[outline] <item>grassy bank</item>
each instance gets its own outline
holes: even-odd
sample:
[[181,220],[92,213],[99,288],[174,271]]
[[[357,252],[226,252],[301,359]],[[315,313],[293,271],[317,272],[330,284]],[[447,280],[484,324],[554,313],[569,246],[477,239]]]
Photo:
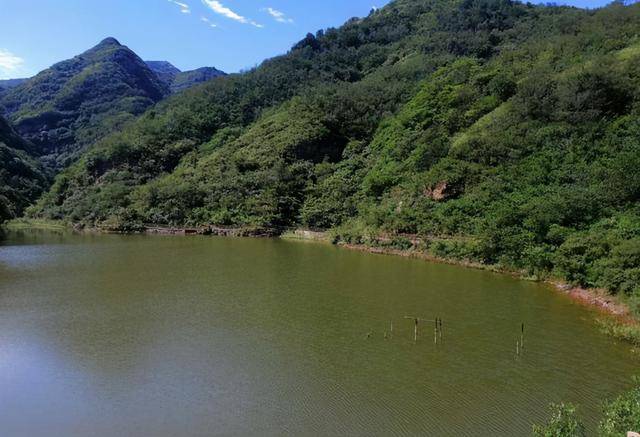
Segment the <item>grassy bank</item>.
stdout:
[[51,230],[66,230],[71,229],[71,225],[65,222],[53,220],[41,219],[33,219],[22,218],[18,219],[15,219],[2,224],[3,227],[10,230],[34,229]]

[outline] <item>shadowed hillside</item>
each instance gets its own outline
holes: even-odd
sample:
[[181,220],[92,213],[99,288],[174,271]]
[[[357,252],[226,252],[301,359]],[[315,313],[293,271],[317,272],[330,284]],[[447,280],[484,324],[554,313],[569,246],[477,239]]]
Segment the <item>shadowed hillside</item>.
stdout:
[[39,163],[31,157],[33,146],[20,138],[4,119],[0,117],[0,223],[5,220],[21,216],[24,209],[38,198],[48,183],[48,179]]

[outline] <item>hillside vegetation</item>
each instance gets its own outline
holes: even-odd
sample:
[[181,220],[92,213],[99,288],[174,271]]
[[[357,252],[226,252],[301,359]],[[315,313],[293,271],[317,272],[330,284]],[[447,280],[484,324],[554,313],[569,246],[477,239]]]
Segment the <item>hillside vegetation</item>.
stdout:
[[0,80],[0,112],[10,117],[17,130],[36,145],[35,152],[58,161],[57,169],[63,168],[81,153],[84,147],[120,128],[129,121],[133,120],[150,106],[171,94],[227,74],[213,67],[205,67],[183,72],[167,61],[150,61],[142,62],[136,54],[113,38],[107,38],[96,46],[72,59],[60,62],[32,78]]
[[0,97],[0,109],[13,125],[19,134],[35,145],[37,154],[45,157],[50,167],[60,169],[72,162],[89,144],[120,128],[167,95],[170,91],[136,54],[113,38],[107,38],[95,47],[71,59],[59,63],[33,77],[5,91]]
[[33,146],[21,138],[9,125],[6,120],[0,117],[0,222],[21,216],[24,209],[31,204],[41,195],[44,188],[50,182],[42,166],[31,156],[33,152]]
[[192,87],[198,84],[226,75],[227,74],[213,67],[202,67],[194,70],[186,71],[181,71],[170,63],[165,61],[146,61],[147,65],[169,89],[173,93],[179,92]]
[[352,19],[342,27],[310,34],[285,55],[268,61],[250,72],[224,77],[181,93],[159,103],[123,130],[95,143],[79,161],[58,176],[52,188],[29,213],[34,216],[133,230],[145,223],[173,225],[211,224],[281,228],[302,226],[317,229],[331,229],[337,241],[408,248],[420,241],[417,248],[438,256],[470,260],[521,270],[540,277],[551,275],[579,284],[640,297],[640,123],[639,119],[640,6],[617,3],[595,11],[517,3],[506,0],[398,0],[364,19]]
[[29,79],[23,78],[19,78],[17,79],[6,79],[0,80],[0,91],[7,90],[15,87],[27,81]]

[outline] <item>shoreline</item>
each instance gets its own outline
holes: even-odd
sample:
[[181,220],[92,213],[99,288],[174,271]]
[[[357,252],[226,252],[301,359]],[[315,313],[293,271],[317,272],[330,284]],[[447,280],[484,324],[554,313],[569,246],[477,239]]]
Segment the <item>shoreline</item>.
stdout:
[[[521,280],[538,282],[548,285],[556,292],[565,295],[573,302],[595,311],[604,318],[594,320],[607,334],[636,346],[640,348],[640,321],[633,316],[628,306],[618,297],[609,293],[605,289],[589,288],[574,286],[556,278],[541,279],[528,277],[524,272],[504,268],[494,265],[488,265],[472,261],[438,257],[423,251],[412,249],[399,249],[387,247],[379,247],[362,244],[354,244],[339,242],[333,244],[344,249],[379,255],[394,256],[417,259],[435,263],[453,265],[487,271],[511,276]],[[293,237],[287,237],[283,238],[318,242],[317,237],[310,239],[304,238],[304,234],[312,231],[296,230]],[[331,243],[328,232],[324,232],[324,242]]]
[[497,266],[484,264],[467,260],[459,260],[451,258],[442,258],[420,251],[378,247],[359,244],[338,243],[336,246],[351,250],[374,254],[419,259],[430,262],[444,264],[453,265],[487,271],[511,276],[521,280],[545,283],[557,291],[569,297],[574,301],[598,310],[606,315],[622,319],[629,322],[635,322],[640,328],[640,321],[633,320],[628,307],[617,298],[602,289],[576,287],[556,279],[530,279],[524,273],[513,270],[501,268]]
[[123,231],[118,229],[81,227],[62,222],[19,219],[2,224],[8,229],[27,229],[68,230],[81,233],[128,234],[191,236],[237,237],[252,238],[271,238],[329,244],[349,250],[379,255],[413,258],[435,263],[453,265],[508,275],[523,280],[533,281],[547,284],[557,292],[566,296],[576,303],[596,311],[606,318],[596,321],[608,334],[640,347],[640,321],[633,316],[628,306],[619,298],[603,289],[577,287],[556,278],[543,279],[527,277],[524,272],[467,260],[439,257],[414,248],[404,249],[332,241],[328,231],[313,231],[300,228],[283,231],[283,230],[252,227],[239,228],[214,226],[186,227],[169,227],[153,225],[146,225],[135,231]]

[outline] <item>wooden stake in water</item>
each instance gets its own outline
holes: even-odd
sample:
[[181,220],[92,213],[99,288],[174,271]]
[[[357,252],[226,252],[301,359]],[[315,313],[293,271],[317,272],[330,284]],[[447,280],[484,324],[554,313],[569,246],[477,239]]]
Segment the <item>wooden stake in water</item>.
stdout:
[[516,346],[516,351],[518,357],[520,354],[520,346],[519,341],[517,341]]
[[522,349],[524,349],[524,329],[525,325],[526,324],[522,323],[521,328],[521,333],[520,344]]
[[422,319],[418,317],[412,316],[405,316],[405,319],[409,319],[414,321],[414,342],[417,342],[418,332],[418,325],[420,321],[430,321],[426,319]]
[[443,337],[442,320],[441,318],[438,318],[438,328],[440,341],[442,341]]

